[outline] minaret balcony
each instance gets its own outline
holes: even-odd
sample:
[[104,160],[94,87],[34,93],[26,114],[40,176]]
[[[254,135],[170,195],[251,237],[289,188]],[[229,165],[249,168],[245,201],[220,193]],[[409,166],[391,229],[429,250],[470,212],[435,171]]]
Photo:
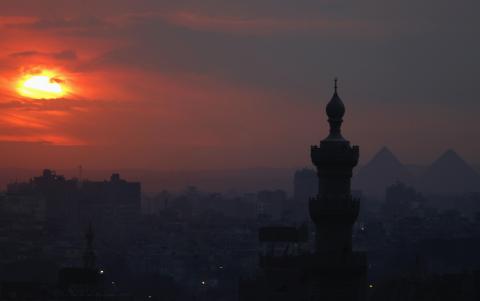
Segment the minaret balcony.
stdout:
[[339,144],[337,145],[333,144],[327,147],[325,145],[317,146],[318,145],[311,146],[311,158],[313,163],[318,167],[328,166],[333,167],[348,167],[352,168],[357,165],[359,157],[359,146],[351,146],[348,144]]

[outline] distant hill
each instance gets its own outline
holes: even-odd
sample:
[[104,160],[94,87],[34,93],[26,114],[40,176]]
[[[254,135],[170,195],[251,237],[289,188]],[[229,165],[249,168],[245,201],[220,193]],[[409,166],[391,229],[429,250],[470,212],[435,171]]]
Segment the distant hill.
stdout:
[[398,181],[408,184],[412,184],[414,181],[412,174],[408,170],[387,147],[383,147],[367,164],[360,168],[358,172],[354,177],[352,183],[353,188],[362,190],[364,194],[375,196],[383,196],[386,187]]
[[430,194],[440,194],[444,195],[453,194],[460,194],[468,192],[480,192],[480,175],[474,168],[467,163],[453,150],[448,150],[443,154],[427,168],[427,170],[418,178],[418,187],[420,191]]

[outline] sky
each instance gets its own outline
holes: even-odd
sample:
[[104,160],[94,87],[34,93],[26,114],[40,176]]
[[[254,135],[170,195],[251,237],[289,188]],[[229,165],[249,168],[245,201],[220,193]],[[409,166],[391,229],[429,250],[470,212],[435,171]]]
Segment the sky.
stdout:
[[[339,76],[339,93],[347,108],[343,129],[344,134],[352,143],[360,145],[362,162],[366,161],[383,146],[388,146],[404,163],[427,164],[451,147],[471,163],[480,163],[480,125],[478,120],[480,87],[480,39],[479,1],[469,0],[448,1],[320,0],[167,1],[157,0],[87,0],[81,1],[17,0],[0,2],[0,166],[30,168],[67,168],[82,165],[86,168],[142,168],[168,170],[222,169],[310,166],[309,149],[327,135],[328,128],[324,108],[332,94],[333,78]],[[58,99],[34,99],[20,95],[17,90],[20,79],[44,71],[52,71],[67,93]]]

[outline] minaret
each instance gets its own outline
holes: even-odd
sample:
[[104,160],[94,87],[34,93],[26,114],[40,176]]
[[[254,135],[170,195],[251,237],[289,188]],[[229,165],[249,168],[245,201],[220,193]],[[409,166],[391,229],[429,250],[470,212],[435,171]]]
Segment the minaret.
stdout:
[[83,256],[84,264],[84,268],[87,269],[95,269],[96,262],[95,264],[96,258],[95,253],[93,248],[93,244],[94,234],[92,224],[90,223],[87,230],[85,237],[86,237],[86,248]]
[[357,166],[359,155],[359,147],[350,145],[349,141],[344,138],[341,133],[341,126],[345,112],[345,106],[338,95],[337,86],[337,80],[335,78],[334,93],[326,108],[330,130],[329,135],[317,145],[311,147],[311,159],[317,170],[319,184],[318,195],[310,200],[309,209],[310,215],[316,226],[316,234],[315,253],[345,254],[352,252],[352,227],[358,216],[359,210],[359,201],[352,198],[350,187],[353,167]]
[[[359,212],[359,201],[352,198],[350,186],[353,168],[357,165],[359,156],[359,146],[353,146],[341,135],[341,129],[345,108],[338,94],[337,79],[335,79],[334,94],[326,108],[330,130],[329,135],[317,145],[311,147],[311,158],[317,169],[319,190],[318,195],[309,201],[309,209],[311,217],[316,226],[315,252],[288,255],[272,252],[260,256],[260,265],[263,269],[257,281],[249,284],[241,290],[242,294],[240,300],[310,300],[365,301],[367,296],[367,261],[366,252],[352,251],[352,229]],[[289,229],[289,237],[296,233],[296,242],[300,241],[300,232]],[[264,235],[266,241],[270,235]],[[277,234],[272,236],[281,237]]]

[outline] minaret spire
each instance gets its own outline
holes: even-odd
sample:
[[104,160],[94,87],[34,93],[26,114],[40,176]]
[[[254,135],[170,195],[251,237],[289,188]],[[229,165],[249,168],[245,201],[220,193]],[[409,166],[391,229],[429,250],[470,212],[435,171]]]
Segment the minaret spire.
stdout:
[[338,95],[338,79],[336,76],[334,79],[334,93],[330,101],[326,107],[326,113],[328,117],[328,121],[330,125],[330,131],[329,135],[325,140],[334,141],[343,141],[345,140],[341,134],[341,125],[343,121],[343,117],[345,113],[345,107],[342,101]]

